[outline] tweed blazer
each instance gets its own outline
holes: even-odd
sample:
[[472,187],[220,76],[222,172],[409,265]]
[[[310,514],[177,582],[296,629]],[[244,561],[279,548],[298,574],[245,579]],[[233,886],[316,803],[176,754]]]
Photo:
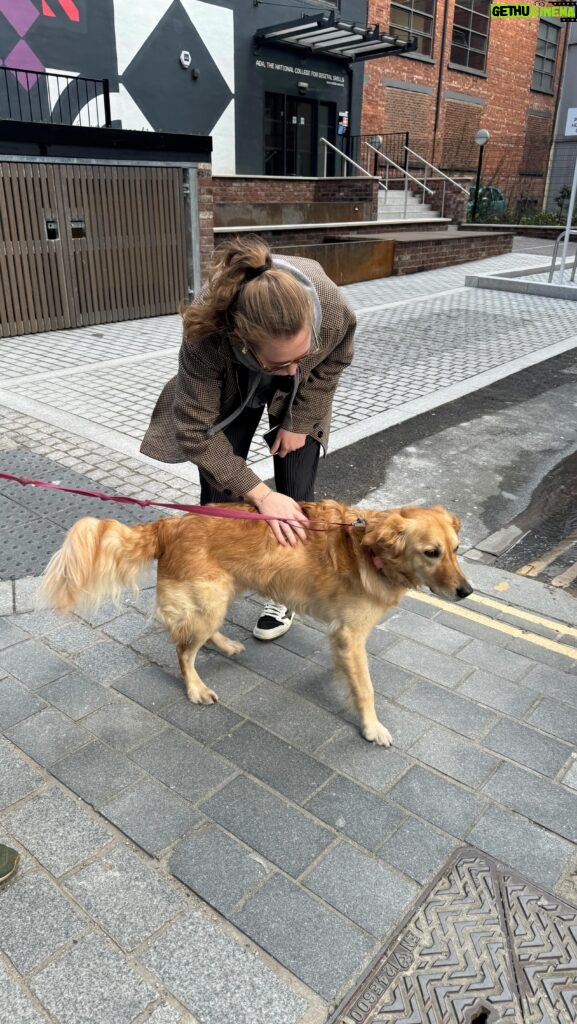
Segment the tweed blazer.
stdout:
[[[261,480],[233,450],[223,431],[208,437],[208,430],[238,407],[242,399],[238,371],[230,343],[225,336],[205,344],[183,341],[180,349],[178,374],[165,385],[158,399],[140,449],[142,453],[161,462],[174,463],[189,461],[197,465],[211,485],[236,500],[242,500]],[[318,335],[319,349],[303,359],[300,365],[300,382],[292,407],[292,431],[311,435],[326,450],[330,426],[333,396],[341,373],[352,361],[356,318],[339,290],[316,261],[297,257],[278,256],[306,275],[315,289],[321,303],[322,321]],[[282,420],[287,401],[286,392],[276,391],[269,403],[269,414]]]

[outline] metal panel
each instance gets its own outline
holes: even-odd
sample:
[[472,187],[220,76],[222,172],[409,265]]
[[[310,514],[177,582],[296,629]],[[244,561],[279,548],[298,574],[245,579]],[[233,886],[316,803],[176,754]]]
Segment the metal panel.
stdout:
[[173,313],[188,295],[188,259],[182,167],[167,166],[137,166],[0,161],[0,337],[78,326]]

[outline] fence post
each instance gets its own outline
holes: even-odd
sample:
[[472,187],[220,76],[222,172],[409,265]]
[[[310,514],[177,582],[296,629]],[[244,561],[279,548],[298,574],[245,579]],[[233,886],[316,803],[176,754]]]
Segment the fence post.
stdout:
[[112,123],[110,97],[110,83],[108,78],[102,79],[103,87],[104,110],[105,118],[105,127],[110,127]]
[[188,291],[191,299],[197,297],[201,288],[200,237],[200,227],[198,201],[198,174],[196,166],[190,165],[184,169],[184,181],[183,185],[185,200],[186,229],[188,264]]

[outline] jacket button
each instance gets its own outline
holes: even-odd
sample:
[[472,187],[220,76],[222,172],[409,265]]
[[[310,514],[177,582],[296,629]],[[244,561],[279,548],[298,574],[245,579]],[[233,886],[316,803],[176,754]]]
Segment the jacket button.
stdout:
[[317,432],[317,435],[319,438],[323,436],[323,431],[321,430]]
[[225,495],[230,496],[232,493],[233,492],[229,489],[225,489],[223,492]]

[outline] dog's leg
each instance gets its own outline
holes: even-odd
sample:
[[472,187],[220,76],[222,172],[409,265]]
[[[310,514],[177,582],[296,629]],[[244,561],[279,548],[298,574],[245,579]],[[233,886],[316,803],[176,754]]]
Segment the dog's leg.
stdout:
[[208,704],[218,702],[217,694],[206,686],[196,671],[195,662],[199,649],[210,640],[221,650],[228,654],[237,653],[237,645],[220,634],[218,630],[225,616],[231,597],[231,592],[228,586],[206,581],[178,582],[168,579],[163,579],[159,582],[157,600],[157,614],[169,631],[176,645],[177,654],[188,697],[194,703]]
[[389,732],[378,720],[375,707],[373,687],[370,676],[365,644],[367,634],[341,624],[331,633],[331,646],[336,666],[347,679],[355,706],[361,721],[361,731],[364,738],[379,745],[390,746],[393,740]]
[[209,638],[208,643],[215,647],[219,652],[231,657],[241,653],[245,650],[245,646],[241,643],[228,638],[218,631]]

